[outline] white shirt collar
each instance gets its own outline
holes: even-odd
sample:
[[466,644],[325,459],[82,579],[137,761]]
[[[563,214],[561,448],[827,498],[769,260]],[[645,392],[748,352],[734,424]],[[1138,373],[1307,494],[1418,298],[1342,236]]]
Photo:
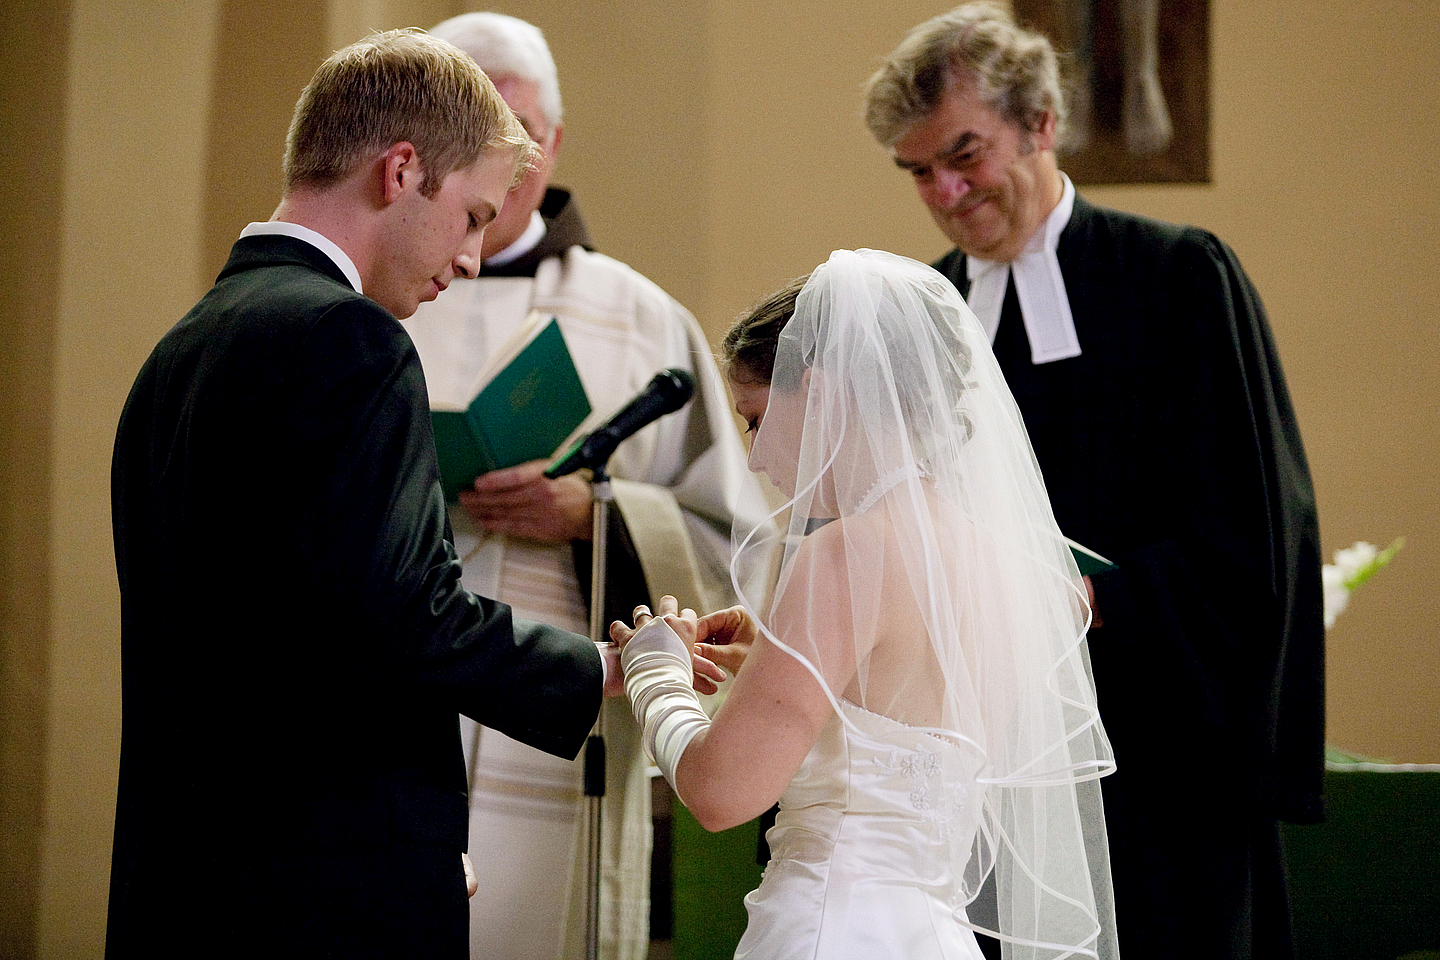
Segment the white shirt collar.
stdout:
[[1000,263],[967,256],[967,274],[972,284],[966,299],[993,343],[998,329],[1007,283],[1013,274],[1022,317],[1032,354],[1032,362],[1037,365],[1081,355],[1081,350],[1057,254],[1059,237],[1071,217],[1075,196],[1073,184],[1062,171],[1063,190],[1061,199],[1018,257],[1012,263]]
[[483,261],[482,266],[503,266],[516,260],[532,251],[544,236],[547,230],[544,220],[539,211],[532,211],[529,224],[524,232],[506,248]]
[[357,293],[363,294],[362,282],[358,270],[353,262],[341,248],[328,238],[316,231],[299,224],[282,221],[252,222],[241,231],[241,238],[264,235],[279,235],[301,240],[315,247],[327,256],[342,271]]

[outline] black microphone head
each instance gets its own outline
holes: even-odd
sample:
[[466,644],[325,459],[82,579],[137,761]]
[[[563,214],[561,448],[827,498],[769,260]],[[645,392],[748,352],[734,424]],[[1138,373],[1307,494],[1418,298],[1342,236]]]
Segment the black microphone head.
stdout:
[[663,382],[665,386],[666,407],[668,411],[677,410],[692,398],[695,387],[694,378],[691,373],[681,368],[672,367],[666,369],[656,376],[655,380]]
[[544,472],[551,479],[585,467],[596,469],[601,467],[621,442],[660,417],[679,410],[689,402],[694,392],[694,378],[688,371],[678,368],[668,368],[655,375],[642,392],[592,432],[579,440]]

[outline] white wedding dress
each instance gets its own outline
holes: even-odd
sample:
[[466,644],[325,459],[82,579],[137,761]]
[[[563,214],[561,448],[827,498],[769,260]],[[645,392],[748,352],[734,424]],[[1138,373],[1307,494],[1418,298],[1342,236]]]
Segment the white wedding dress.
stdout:
[[[770,591],[737,590],[762,638],[713,723],[692,694],[691,649],[662,621],[644,625],[623,648],[627,687],[649,754],[674,786],[683,756],[691,759],[678,796],[722,811],[749,771],[745,759],[796,756],[757,745],[757,738],[787,736],[774,717],[807,731],[818,704],[805,679],[781,687],[776,656],[790,656],[816,680],[833,710],[784,792],[769,840],[772,858],[760,886],[745,898],[750,922],[736,952],[739,960],[982,960],[975,930],[995,933],[1013,960],[1117,957],[1099,779],[1115,766],[1098,714],[1085,637],[1091,615],[1075,561],[1056,524],[1024,427],[982,328],[949,281],[923,264],[878,251],[837,251],[800,286],[785,287],[727,335],[733,386],[742,388],[752,435],[750,464],[787,496],[773,527],[733,530],[732,582],[774,584]],[[734,705],[764,708],[762,721]],[[969,909],[984,890],[986,910]]]
[[979,825],[983,789],[976,781],[978,760],[974,751],[843,701],[842,708],[858,733],[833,716],[782,797],[775,825],[767,834],[772,856],[760,886],[745,898],[750,922],[736,952],[737,960],[838,960],[982,960],[973,932],[960,924],[964,914],[951,864],[963,863]]

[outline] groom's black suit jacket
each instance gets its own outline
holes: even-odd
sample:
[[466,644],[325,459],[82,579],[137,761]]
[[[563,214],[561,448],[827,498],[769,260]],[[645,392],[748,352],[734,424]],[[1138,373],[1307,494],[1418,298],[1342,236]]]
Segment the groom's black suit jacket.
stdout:
[[602,668],[593,644],[576,635],[512,619],[508,607],[464,591],[440,489],[421,363],[394,316],[353,290],[331,260],[303,241],[268,236],[240,239],[214,287],[159,343],[139,374],[120,420],[111,475],[114,534],[122,603],[123,730],[107,949],[108,957],[228,956],[467,957],[467,914],[460,858],[467,836],[466,789],[457,712],[557,756],[576,754],[599,708]]
[[[1036,366],[1032,361],[1012,281],[993,348],[1023,416],[1062,532],[1117,562],[1120,569],[1093,577],[1102,626],[1089,636],[1101,712],[1115,749],[1118,773],[1103,781],[1117,889],[1121,954],[1131,959],[1247,956],[1281,956],[1285,905],[1282,884],[1274,821],[1319,819],[1323,769],[1323,635],[1319,541],[1314,497],[1293,410],[1260,297],[1230,248],[1210,233],[1092,206],[1078,195],[1057,251],[1082,355]],[[934,264],[965,294],[969,287],[964,256],[958,249]]]

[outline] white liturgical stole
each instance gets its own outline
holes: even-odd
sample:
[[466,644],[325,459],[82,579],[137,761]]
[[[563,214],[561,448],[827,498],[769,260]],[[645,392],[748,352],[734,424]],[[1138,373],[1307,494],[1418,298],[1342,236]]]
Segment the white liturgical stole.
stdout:
[[1061,173],[1064,185],[1061,200],[1018,257],[1010,263],[988,261],[966,255],[967,275],[971,282],[967,302],[994,343],[1008,282],[1013,273],[1021,313],[1034,364],[1042,364],[1081,355],[1081,350],[1057,255],[1058,240],[1072,213],[1075,191],[1067,176]]

